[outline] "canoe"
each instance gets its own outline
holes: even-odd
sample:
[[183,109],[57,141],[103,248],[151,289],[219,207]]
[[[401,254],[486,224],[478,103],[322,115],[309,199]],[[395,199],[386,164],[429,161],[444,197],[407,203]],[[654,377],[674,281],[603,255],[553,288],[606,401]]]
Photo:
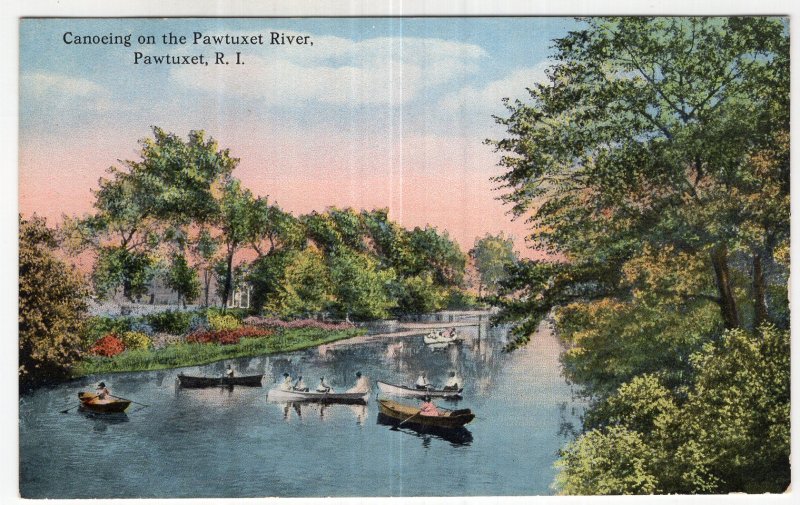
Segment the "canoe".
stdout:
[[453,336],[449,337],[442,335],[437,332],[430,332],[424,336],[424,343],[429,345],[436,344],[447,344],[456,342],[462,339],[461,338],[458,333],[453,334]]
[[132,401],[119,399],[110,395],[105,399],[100,399],[98,395],[90,392],[79,392],[78,397],[81,403],[80,408],[89,411],[99,413],[119,413],[124,412]]
[[313,391],[304,392],[298,391],[285,391],[279,388],[269,390],[267,397],[267,401],[278,402],[307,402],[363,404],[367,402],[370,395],[369,391],[362,393],[325,393]]
[[443,398],[450,399],[461,398],[463,389],[462,387],[456,391],[452,391],[429,389],[419,389],[385,383],[386,382],[376,381],[381,392],[397,396],[416,398],[421,398],[427,396],[438,398]]
[[387,417],[400,421],[404,425],[411,424],[441,428],[460,428],[473,420],[475,416],[469,409],[465,409],[452,411],[437,407],[443,414],[439,416],[427,416],[417,415],[421,411],[418,407],[403,404],[389,400],[383,399],[378,400],[380,413]]
[[263,375],[225,377],[200,377],[178,374],[178,378],[180,386],[188,388],[199,388],[221,386],[240,386],[261,387]]
[[394,427],[394,428],[404,432],[412,432],[417,436],[425,439],[431,436],[444,440],[450,443],[454,446],[459,446],[470,445],[473,440],[472,434],[466,427],[448,428],[444,428],[427,425],[413,424],[413,420],[407,423],[400,424],[402,421],[387,416],[379,412],[377,416],[377,424]]

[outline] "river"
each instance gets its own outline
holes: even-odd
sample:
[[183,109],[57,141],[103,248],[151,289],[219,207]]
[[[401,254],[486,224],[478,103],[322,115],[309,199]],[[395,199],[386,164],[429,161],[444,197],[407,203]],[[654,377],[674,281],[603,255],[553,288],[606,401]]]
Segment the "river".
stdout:
[[[241,359],[182,369],[92,376],[37,391],[20,399],[20,494],[26,498],[265,497],[551,495],[558,449],[570,440],[583,408],[562,376],[558,357],[561,347],[545,323],[525,347],[508,354],[501,351],[508,338],[507,328],[481,325],[458,328],[465,341],[440,350],[426,347],[420,334],[397,337],[362,337],[287,354]],[[398,430],[379,423],[375,390],[366,406],[267,403],[267,390],[280,381],[284,372],[303,375],[312,389],[322,375],[340,392],[353,384],[357,370],[374,380],[411,385],[422,370],[435,383],[442,383],[451,369],[465,379],[464,398],[458,402],[439,401],[442,407],[472,409],[477,418],[456,435],[420,433],[403,425]],[[78,390],[91,390],[102,379],[115,394],[149,406],[132,405],[122,417],[90,415],[74,409],[60,413],[74,404]],[[264,388],[217,388],[192,390],[176,387],[176,374],[221,375],[229,362],[240,375],[264,373]]]

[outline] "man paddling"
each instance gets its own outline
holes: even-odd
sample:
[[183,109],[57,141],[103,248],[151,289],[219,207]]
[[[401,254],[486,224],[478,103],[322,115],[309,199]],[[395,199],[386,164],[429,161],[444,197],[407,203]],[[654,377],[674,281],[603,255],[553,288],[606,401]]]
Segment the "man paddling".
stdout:
[[360,370],[356,374],[356,383],[353,387],[348,390],[347,389],[347,393],[365,393],[369,392],[369,383],[366,377],[362,377]]
[[291,377],[289,373],[284,373],[283,375],[284,379],[279,388],[283,391],[291,391],[293,386],[293,382]]
[[418,378],[415,384],[416,389],[425,390],[431,388],[431,384],[428,382],[427,377],[425,372],[422,372],[420,376]]
[[322,393],[328,393],[332,392],[332,389],[330,385],[325,381],[325,376],[321,377],[320,382],[316,388],[316,391]]
[[303,392],[308,392],[309,388],[304,383],[302,375],[300,375],[294,385],[293,388],[294,391]]
[[97,386],[96,390],[98,398],[101,400],[106,400],[109,395],[110,397],[110,392],[108,388],[106,386],[104,382],[100,382]]
[[460,378],[457,377],[454,371],[449,372],[449,377],[445,384],[443,388],[444,391],[458,391],[460,382]]

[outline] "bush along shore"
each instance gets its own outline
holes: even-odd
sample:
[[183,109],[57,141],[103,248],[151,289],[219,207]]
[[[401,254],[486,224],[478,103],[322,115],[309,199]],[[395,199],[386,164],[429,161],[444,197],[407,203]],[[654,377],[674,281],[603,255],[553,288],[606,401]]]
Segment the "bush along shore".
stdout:
[[305,319],[286,321],[276,319],[251,316],[243,319],[242,314],[231,311],[225,312],[210,309],[196,312],[171,311],[140,317],[94,317],[89,320],[84,336],[85,356],[72,371],[72,377],[101,373],[156,370],[206,364],[225,359],[256,356],[298,350],[364,334],[365,330],[356,328],[350,323],[336,323]]

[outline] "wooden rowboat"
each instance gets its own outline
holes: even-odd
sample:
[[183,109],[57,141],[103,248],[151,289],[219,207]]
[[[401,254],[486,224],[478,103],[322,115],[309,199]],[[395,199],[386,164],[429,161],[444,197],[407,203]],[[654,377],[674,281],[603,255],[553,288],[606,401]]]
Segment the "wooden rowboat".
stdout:
[[177,377],[181,386],[187,388],[200,388],[220,386],[238,386],[261,387],[263,375],[224,377],[200,377],[178,374]]
[[302,391],[286,391],[278,388],[268,391],[267,400],[273,402],[308,402],[358,404],[362,404],[367,403],[370,393],[369,391],[362,393],[325,393],[313,391],[304,392]]
[[475,416],[469,409],[456,410],[452,411],[446,409],[438,408],[443,414],[439,416],[426,416],[420,415],[420,409],[414,406],[407,405],[384,399],[378,399],[380,413],[389,418],[395,419],[404,424],[414,424],[424,426],[430,426],[438,428],[456,429],[462,427],[473,420]]
[[416,398],[422,398],[426,396],[449,399],[454,399],[461,398],[463,389],[453,390],[418,389],[386,383],[385,382],[377,381],[378,386],[381,392],[397,396]]
[[77,394],[81,403],[80,408],[89,411],[99,413],[123,413],[131,403],[131,401],[119,399],[110,395],[104,399],[100,399],[99,395],[89,392],[81,392]]

